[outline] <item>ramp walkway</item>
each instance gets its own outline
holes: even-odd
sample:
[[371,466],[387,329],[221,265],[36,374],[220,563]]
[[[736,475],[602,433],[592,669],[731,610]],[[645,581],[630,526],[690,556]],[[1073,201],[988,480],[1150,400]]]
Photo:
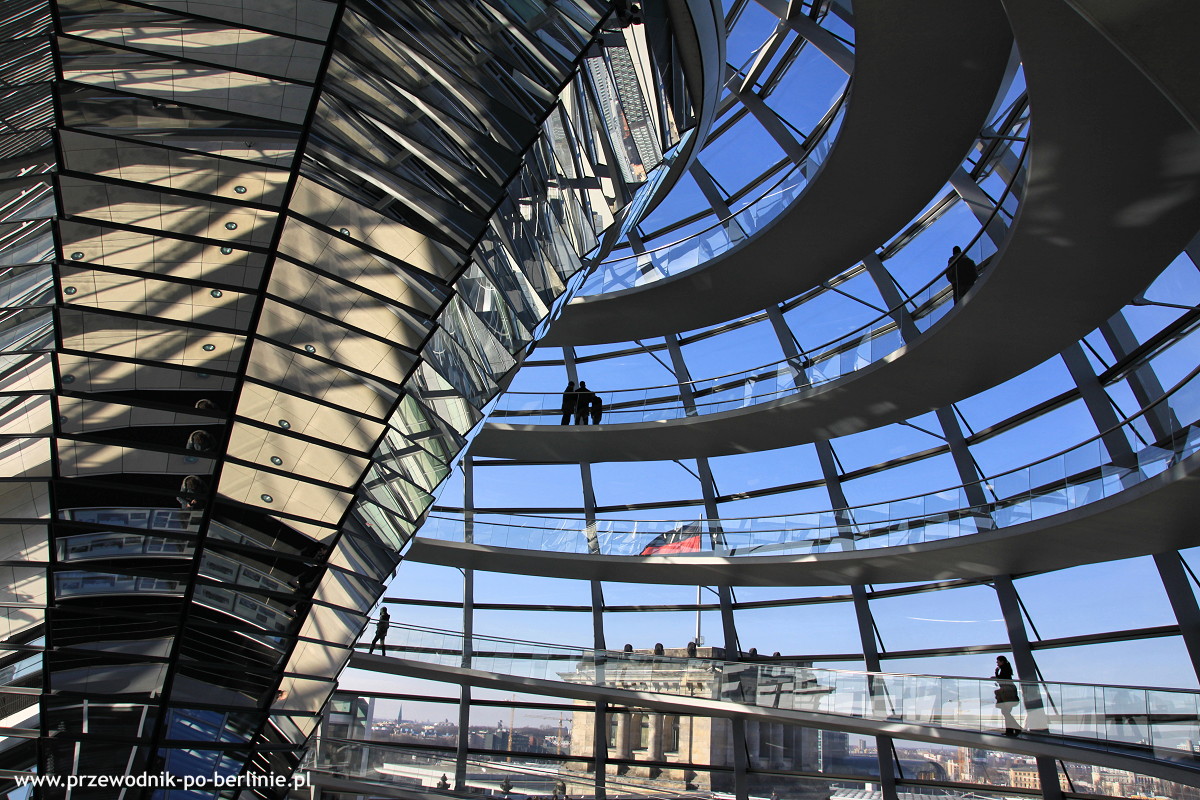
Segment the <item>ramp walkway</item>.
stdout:
[[[1112,428],[1064,450],[974,482],[869,505],[784,515],[726,519],[597,519],[472,512],[469,529],[463,514],[436,510],[415,538],[406,557],[414,561],[503,572],[588,579],[694,585],[807,585],[938,580],[1024,573],[1192,547],[1200,542],[1194,521],[1200,514],[1200,453],[1200,368],[1158,399]],[[1149,414],[1178,421],[1178,427],[1166,440],[1138,446]]]
[[[958,167],[984,123],[1007,64],[1012,38],[999,1],[932,0],[916,4],[899,4],[885,0],[855,0],[855,59],[851,89],[836,140],[821,167],[798,198],[764,226],[755,207],[740,212],[753,236],[702,266],[640,287],[577,299],[571,302],[542,343],[577,345],[634,340],[713,324],[763,308],[765,304],[796,294],[848,267],[914,217]],[[657,256],[660,262],[690,261],[695,241],[683,241]],[[710,249],[722,250],[720,224],[704,233]],[[772,207],[776,200],[770,196],[761,202]],[[868,198],[871,213],[862,213]]]
[[[670,712],[773,721],[1092,763],[1192,785],[1200,785],[1200,761],[1191,744],[1200,740],[1200,692],[1188,690],[829,670],[782,658],[755,661],[676,657],[639,652],[593,650],[494,637],[471,637],[470,655],[464,658],[461,633],[393,624],[390,639],[395,656],[354,654],[349,666],[381,673],[587,700]],[[1020,733],[1004,736],[1005,727]]]

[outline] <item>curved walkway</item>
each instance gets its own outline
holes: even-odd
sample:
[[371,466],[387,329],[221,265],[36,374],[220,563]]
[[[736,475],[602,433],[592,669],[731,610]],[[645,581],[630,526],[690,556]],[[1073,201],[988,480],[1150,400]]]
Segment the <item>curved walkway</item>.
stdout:
[[[768,403],[839,380],[875,361],[883,360],[904,346],[905,335],[897,319],[909,316],[909,338],[927,330],[953,307],[952,289],[944,274],[938,273],[915,291],[903,297],[873,319],[822,344],[808,348],[803,358],[794,357],[712,377],[646,387],[596,391],[602,402],[604,425],[654,422],[709,415]],[[562,415],[562,392],[503,392],[489,418],[492,423],[514,422],[524,425],[559,425]],[[984,235],[988,224],[984,224],[964,251],[984,269],[995,252]],[[1009,217],[998,208],[987,220]],[[822,290],[836,293],[836,287]]]
[[[989,519],[987,512],[975,516],[971,510],[942,513],[941,519],[891,522],[875,527],[888,544],[879,547],[851,532],[841,536],[826,529],[821,540],[825,550],[813,546],[809,552],[762,555],[749,548],[746,555],[720,555],[700,552],[677,555],[619,555],[549,551],[431,539],[423,534],[414,539],[405,558],[412,561],[498,572],[609,581],[683,585],[798,586],[929,581],[1046,571],[1200,545],[1200,455],[1194,454],[1158,474],[1103,499],[1066,510],[1071,488],[1063,486],[1043,499],[1056,513],[1039,519],[941,539],[892,545],[908,534],[907,523],[921,523],[944,529],[947,522],[968,520],[974,525]],[[573,542],[587,542],[586,535],[576,530]]]
[[[757,585],[835,584],[979,577],[1078,564],[1082,555],[1114,559],[1191,546],[1200,541],[1189,521],[1200,508],[1200,494],[1193,485],[1200,462],[1200,376],[1199,367],[1163,395],[1123,421],[1078,444],[1018,467],[959,486],[862,506],[746,518],[661,520],[596,519],[473,512],[469,544],[463,518],[436,514],[427,520],[408,555],[413,560],[506,572],[623,581],[694,584]],[[1148,416],[1174,420],[1175,429],[1163,441],[1138,447]],[[1125,530],[1152,528],[1145,537],[1127,537]]]
[[[1200,694],[1195,691],[1016,681],[1007,682],[1019,693],[1008,724],[994,702],[995,680],[818,669],[781,658],[751,663],[698,658],[594,650],[476,636],[471,639],[471,667],[463,667],[461,633],[394,625],[403,658],[354,653],[348,666],[374,672],[681,713],[793,723],[869,735],[881,735],[1092,763],[1194,785],[1200,778],[1200,764],[1190,742],[1200,739]],[[1019,736],[1000,736],[1005,726],[1021,728]]]
[[661,422],[571,427],[488,423],[474,442],[475,455],[562,461],[654,460],[726,455],[781,447],[840,436],[913,417],[992,387],[1038,364],[1086,334],[1147,286],[1195,234],[1200,212],[1200,137],[1146,78],[1081,17],[1059,2],[1009,3],[1010,16],[1025,62],[1033,125],[1027,188],[1009,239],[964,301],[906,347],[837,381],[745,409]]
[[543,341],[546,345],[574,345],[624,341],[706,326],[760,310],[766,305],[805,290],[849,266],[913,218],[947,180],[979,132],[1001,80],[1010,50],[1011,36],[999,3],[989,0],[966,3],[954,0],[899,4],[885,0],[859,0],[854,4],[856,48],[852,87],[840,133],[819,174],[787,211],[749,241],[700,268],[638,288],[573,300]]
[[[807,347],[803,357],[782,358],[773,362],[711,377],[654,386],[599,391],[605,424],[655,422],[693,416],[703,416],[762,404],[836,381],[896,352],[906,341],[928,330],[953,308],[953,288],[940,270],[917,289],[896,298],[874,318],[821,344]],[[512,420],[521,424],[560,425],[563,398],[561,392],[503,392],[489,418],[492,423]],[[1018,182],[1023,180],[1023,170],[1018,167],[989,216],[980,225],[964,252],[985,270],[998,250],[986,234],[996,221],[1010,228],[1014,216],[1003,207]],[[832,281],[818,288],[817,293],[842,293]],[[863,270],[853,269],[839,277],[857,276]],[[1022,145],[1017,164],[1024,165],[1025,149]]]

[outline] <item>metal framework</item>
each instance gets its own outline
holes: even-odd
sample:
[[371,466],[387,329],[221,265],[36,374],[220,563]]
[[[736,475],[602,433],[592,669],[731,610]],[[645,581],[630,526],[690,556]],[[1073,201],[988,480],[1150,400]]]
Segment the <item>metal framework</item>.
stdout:
[[[1049,361],[895,423],[799,438],[795,448],[614,465],[571,443],[536,458],[466,448],[497,395],[495,419],[557,408],[563,378],[642,393],[606,395],[607,422],[698,424],[734,405],[757,427],[779,424],[757,406],[831,386],[836,393],[942,332],[944,320],[981,303],[1015,233],[1036,171],[1025,152],[1039,137],[1037,92],[1054,82],[1005,50],[1011,29],[1031,57],[1056,34],[1129,68],[1112,82],[1194,121],[1195,66],[1180,49],[1147,47],[1139,29],[1177,45],[1200,21],[1187,3],[1150,8],[1135,31],[1092,0],[980,2],[994,67],[968,98],[936,98],[930,126],[959,121],[975,141],[886,227],[875,216],[872,192],[853,193],[845,229],[872,224],[882,232],[844,259],[804,265],[812,285],[697,328],[598,347],[562,338],[526,359],[573,293],[630,292],[755,245],[755,234],[831,185],[826,171],[849,129],[851,152],[882,155],[916,125],[852,125],[858,66],[883,79],[901,65],[876,61],[857,33],[884,29],[911,67],[929,41],[890,36],[888,2],[739,0],[726,4],[723,36],[705,28],[704,1],[664,0],[641,9],[589,0],[302,0],[263,8],[172,0],[12,0],[0,25],[0,395],[4,410],[0,529],[6,579],[0,769],[58,774],[290,775],[323,717],[308,763],[332,791],[412,798],[435,791],[513,793],[478,776],[502,765],[531,794],[558,793],[557,780],[598,798],[726,792],[747,797],[1093,797],[1149,790],[1192,799],[1200,790],[1142,775],[1088,772],[1053,749],[1013,765],[997,735],[924,756],[899,728],[845,729],[707,710],[655,707],[618,692],[562,701],[488,696],[461,675],[497,656],[481,643],[507,625],[542,625],[593,650],[659,641],[682,652],[693,621],[719,631],[720,660],[751,663],[750,647],[780,651],[771,664],[986,677],[995,655],[1011,654],[1020,679],[1149,684],[1136,669],[1102,681],[1077,663],[1155,661],[1181,685],[1200,679],[1200,610],[1192,551],[1147,546],[1109,567],[1103,547],[1080,554],[1073,568],[945,575],[915,583],[745,586],[718,573],[696,589],[592,579],[535,586],[528,577],[410,563],[399,573],[458,599],[431,599],[405,584],[384,598],[399,619],[450,614],[459,645],[422,648],[453,660],[429,671],[443,689],[333,690],[392,571],[447,480],[436,514],[454,519],[465,545],[481,544],[506,514],[570,518],[586,555],[601,556],[606,519],[646,515],[664,524],[702,518],[709,545],[724,546],[741,520],[791,514],[827,516],[821,548],[867,551],[879,506],[954,490],[957,531],[982,538],[1002,530],[1012,494],[989,483],[1027,463],[1029,503],[1064,502],[1108,477],[1114,498],[1148,478],[1142,454],[1173,470],[1196,420],[1198,244],[1157,236],[1140,292]],[[476,715],[572,714],[568,751],[539,752],[533,743],[476,739]],[[458,725],[438,741],[384,742],[372,739],[373,702],[435,705]],[[1047,588],[1113,578],[1153,609],[1127,615],[1109,598],[1095,598],[1110,614],[1072,626]],[[989,272],[965,304],[943,273],[949,244],[959,244]],[[392,764],[423,776],[421,791],[350,781]],[[1086,441],[1098,459],[1041,475],[1061,446]],[[707,730],[706,750],[662,747],[672,729]],[[1132,736],[1133,712],[1111,720],[1114,736]],[[539,476],[558,465],[573,475],[560,486]],[[541,492],[512,500],[504,489],[523,482]],[[1193,147],[1182,121],[1174,143]]]
[[444,3],[301,0],[270,7],[106,0],[20,0],[6,5],[0,36],[0,241],[4,425],[5,663],[10,673],[1,768],[47,774],[255,776],[291,774],[377,597],[482,412],[524,357],[537,328],[611,245],[632,199],[649,209],[671,182],[661,177],[703,137],[682,141],[703,103],[681,79],[699,45],[681,40],[660,13],[649,26],[609,18],[610,4],[583,0],[547,4],[482,0]]

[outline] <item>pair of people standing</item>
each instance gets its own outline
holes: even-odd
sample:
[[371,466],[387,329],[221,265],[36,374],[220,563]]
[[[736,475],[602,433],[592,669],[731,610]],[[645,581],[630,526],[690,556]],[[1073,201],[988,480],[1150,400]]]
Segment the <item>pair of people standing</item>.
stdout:
[[603,411],[603,400],[588,388],[585,381],[581,381],[577,388],[574,381],[570,381],[562,395],[562,412],[561,425],[568,425],[573,421],[575,425],[588,424],[590,418],[591,424],[599,425]]

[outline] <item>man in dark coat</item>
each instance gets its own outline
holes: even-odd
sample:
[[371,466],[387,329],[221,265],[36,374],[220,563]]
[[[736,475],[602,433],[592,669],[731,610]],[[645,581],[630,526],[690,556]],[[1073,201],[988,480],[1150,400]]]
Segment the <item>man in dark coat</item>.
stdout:
[[578,425],[583,424],[588,424],[591,392],[588,388],[585,381],[580,381],[577,391],[577,403],[575,409],[574,424]]
[[386,607],[382,607],[376,626],[375,636],[369,647],[369,654],[373,652],[375,645],[379,644],[381,648],[381,655],[386,655],[386,638],[390,624],[390,616]]
[[579,398],[579,395],[576,390],[574,381],[569,381],[562,395],[562,401],[561,410],[562,412],[561,425],[567,425],[571,424],[575,414]]
[[977,276],[977,264],[963,252],[959,246],[954,246],[952,254],[948,261],[948,265],[944,273],[952,288],[954,300],[956,304],[975,283]]

